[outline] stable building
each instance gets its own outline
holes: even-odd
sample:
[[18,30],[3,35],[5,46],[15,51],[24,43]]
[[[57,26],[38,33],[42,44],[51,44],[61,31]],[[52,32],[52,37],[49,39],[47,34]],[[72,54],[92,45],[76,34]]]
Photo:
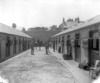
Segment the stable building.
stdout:
[[94,65],[95,61],[95,60],[100,59],[100,43],[99,45],[100,39],[99,41],[100,33],[100,15],[96,16],[88,20],[83,23],[76,26],[73,26],[73,27],[59,33],[53,36],[52,37],[52,44],[54,49],[55,47],[55,50],[59,51],[59,49],[62,54],[68,54],[65,56],[69,56],[68,55],[72,57],[72,59],[76,60],[74,61],[83,62],[84,60],[88,61],[90,66]]

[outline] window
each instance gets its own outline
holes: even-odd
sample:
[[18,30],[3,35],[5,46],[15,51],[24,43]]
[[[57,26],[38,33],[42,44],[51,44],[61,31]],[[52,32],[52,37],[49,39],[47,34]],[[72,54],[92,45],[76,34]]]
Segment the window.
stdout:
[[99,50],[99,39],[96,39],[96,50]]
[[99,50],[99,39],[92,39],[92,49],[97,50]]
[[95,31],[91,31],[92,37],[91,35],[92,41],[91,40],[92,45],[93,46],[91,46],[93,50],[99,50],[99,38],[98,40],[99,35],[98,30],[93,30]]

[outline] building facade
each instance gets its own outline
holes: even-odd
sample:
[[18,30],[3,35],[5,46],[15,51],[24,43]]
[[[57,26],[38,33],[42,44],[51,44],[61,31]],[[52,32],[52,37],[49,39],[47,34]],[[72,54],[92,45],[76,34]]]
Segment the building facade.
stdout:
[[[58,52],[59,48],[61,48],[60,50],[62,54],[66,54],[66,56],[71,56],[73,60],[80,62],[78,63],[85,61],[85,60],[88,61],[88,62],[90,66],[94,65],[95,61],[99,59],[100,59],[100,43],[99,45],[100,41],[100,15],[97,16],[87,21],[80,25],[76,26],[72,28],[61,32],[53,36],[52,35],[52,39],[53,43],[54,41],[57,43],[53,44]],[[57,42],[58,40],[58,44]]]

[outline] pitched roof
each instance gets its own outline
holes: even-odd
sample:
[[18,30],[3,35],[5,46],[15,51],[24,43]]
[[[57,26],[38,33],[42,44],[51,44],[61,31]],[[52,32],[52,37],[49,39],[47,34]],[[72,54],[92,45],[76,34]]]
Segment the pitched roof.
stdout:
[[70,22],[69,21],[65,23],[68,25],[65,27],[69,27],[76,26],[78,23],[74,21]]
[[98,15],[88,20],[81,24],[76,25],[78,26],[73,26],[72,28],[66,29],[66,30],[59,33],[53,36],[51,37],[53,37],[64,34],[69,32],[83,28],[87,28],[85,27],[98,23],[100,23],[100,15]]
[[13,28],[7,25],[0,23],[0,32],[9,34],[21,36],[26,37],[32,38],[31,37],[19,30]]

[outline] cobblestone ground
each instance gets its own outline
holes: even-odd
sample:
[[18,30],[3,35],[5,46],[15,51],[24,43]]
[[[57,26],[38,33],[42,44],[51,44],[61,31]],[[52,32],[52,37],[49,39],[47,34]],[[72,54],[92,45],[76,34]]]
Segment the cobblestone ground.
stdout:
[[46,56],[45,51],[43,48],[41,51],[37,50],[35,51],[35,55],[30,55],[30,51],[29,53],[26,53],[11,60],[0,65],[0,75],[9,80],[9,83],[78,83],[69,70],[64,67],[58,60],[56,57],[51,54],[47,55]]

